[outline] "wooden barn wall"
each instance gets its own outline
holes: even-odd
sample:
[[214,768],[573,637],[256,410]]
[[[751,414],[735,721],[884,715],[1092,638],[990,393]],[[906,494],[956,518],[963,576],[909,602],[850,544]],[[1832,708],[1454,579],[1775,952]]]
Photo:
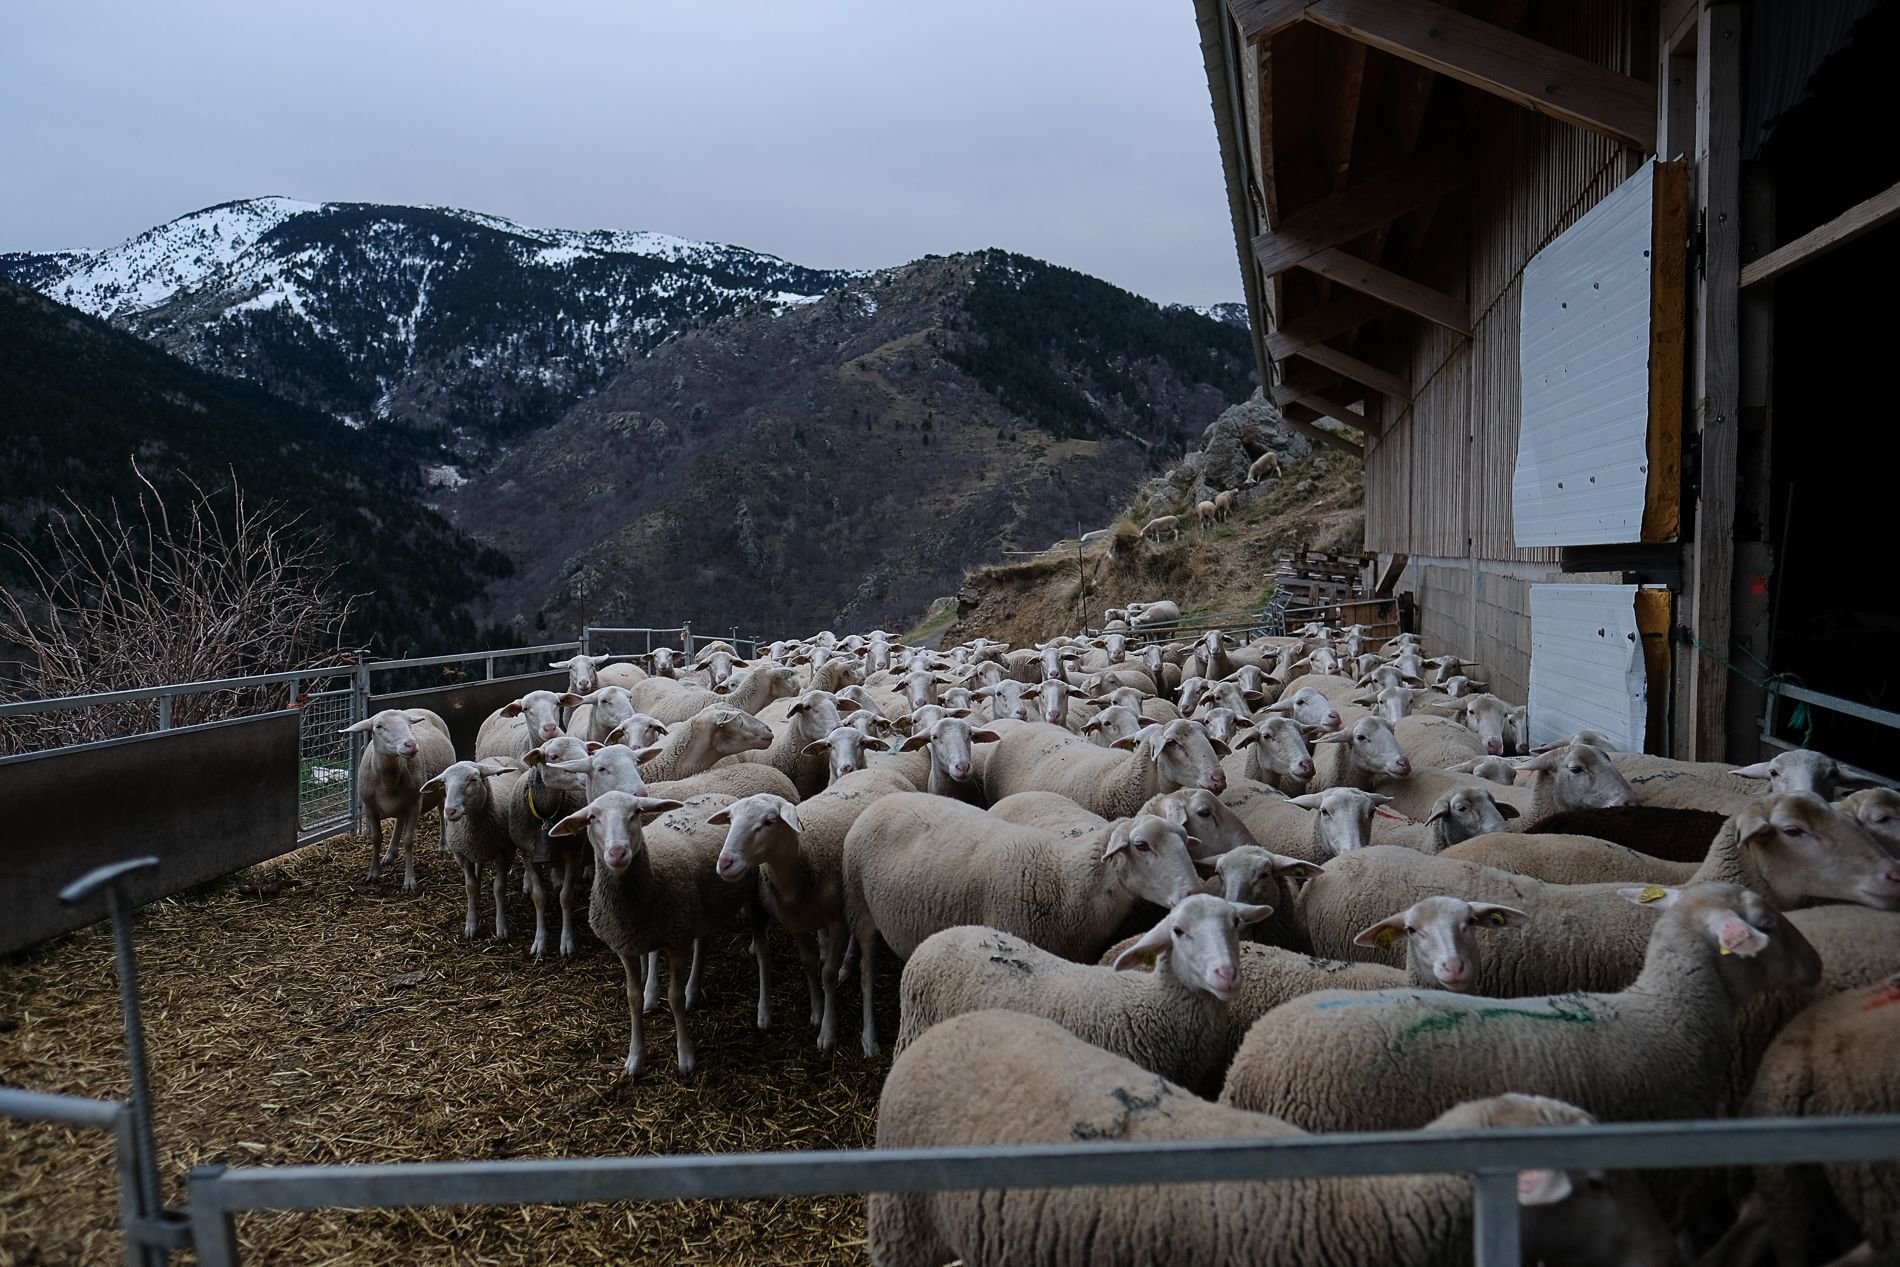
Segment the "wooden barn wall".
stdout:
[[[1563,124],[1471,89],[1463,101],[1471,124],[1475,178],[1467,192],[1444,203],[1414,276],[1468,301],[1474,322],[1469,341],[1421,319],[1390,320],[1388,363],[1406,365],[1415,395],[1367,451],[1367,549],[1414,556],[1402,583],[1418,595],[1422,633],[1485,663],[1499,692],[1519,701],[1528,695],[1529,583],[1558,578],[1556,549],[1518,549],[1514,544],[1511,499],[1520,412],[1518,329],[1522,271],[1531,257],[1638,169],[1643,157],[1603,137]],[[1619,0],[1604,4],[1531,6],[1521,30],[1532,38],[1650,80],[1655,9],[1647,0]]]

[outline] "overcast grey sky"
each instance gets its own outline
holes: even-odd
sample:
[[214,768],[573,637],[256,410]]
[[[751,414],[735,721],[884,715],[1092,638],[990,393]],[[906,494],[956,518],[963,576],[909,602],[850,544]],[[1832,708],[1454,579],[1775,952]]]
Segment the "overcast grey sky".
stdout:
[[1189,0],[968,0],[928,6],[902,0],[328,0],[295,6],[251,0],[15,0],[0,45],[0,125],[7,177],[0,185],[0,251],[103,246],[202,206],[253,195],[458,205],[540,226],[638,228],[741,244],[814,266],[870,267],[996,244],[1084,270],[1163,301],[1208,303],[1242,296],[1209,105]]

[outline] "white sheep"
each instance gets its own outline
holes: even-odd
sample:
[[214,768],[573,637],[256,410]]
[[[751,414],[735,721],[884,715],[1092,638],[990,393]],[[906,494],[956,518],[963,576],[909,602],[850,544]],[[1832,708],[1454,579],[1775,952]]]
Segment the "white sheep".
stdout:
[[568,670],[569,678],[567,689],[568,693],[585,696],[591,693],[601,685],[600,672],[602,666],[611,658],[611,654],[589,655],[578,652],[573,656],[561,661],[550,662],[549,668]]
[[1058,792],[1105,818],[1125,818],[1156,793],[1182,787],[1204,787],[1218,794],[1226,789],[1226,775],[1219,762],[1218,751],[1197,724],[1177,719],[1135,738],[1118,740],[1116,749],[1101,749],[1065,730],[1032,722],[1013,728],[990,757],[983,775],[984,790],[991,804],[1017,791],[1042,790]]
[[1256,1022],[1231,1066],[1221,1096],[1223,1104],[1281,1115],[1315,1132],[1398,1129],[1417,1126],[1462,1100],[1512,1089],[1566,1098],[1609,1120],[1660,1120],[1716,1116],[1723,1108],[1718,1081],[1707,1076],[1710,1061],[1733,1046],[1740,1008],[1763,991],[1806,988],[1819,980],[1819,959],[1806,941],[1764,898],[1737,885],[1707,882],[1684,889],[1627,889],[1622,896],[1656,912],[1640,972],[1629,988],[1613,994],[1563,993],[1548,997],[1478,998],[1434,991],[1320,992],[1285,1003]]
[[1699,869],[1701,863],[1672,861],[1656,858],[1612,842],[1589,836],[1558,833],[1518,833],[1499,830],[1457,843],[1442,851],[1445,856],[1511,872],[1552,884],[1640,883],[1678,885],[1688,883]]
[[[835,728],[822,738],[814,741],[805,748],[805,755],[821,757],[825,760],[827,772],[826,787],[831,787],[847,776],[867,768],[867,752],[887,752],[891,745],[882,738],[871,735],[846,719],[845,723]],[[870,720],[868,714],[858,711],[852,717]]]
[[1082,962],[1093,960],[1112,937],[1115,927],[1144,899],[1168,907],[1199,888],[1182,828],[1164,819],[1147,815],[1117,824],[1105,848],[1005,822],[972,807],[926,793],[883,796],[861,814],[846,837],[843,865],[847,916],[860,953],[865,1055],[878,1053],[873,1006],[873,955],[879,935],[900,958],[907,958],[930,933],[959,924],[982,924],[1024,937],[1053,953]]
[[899,753],[926,751],[928,755],[928,771],[919,782],[914,771],[906,773],[921,791],[978,805],[983,799],[982,770],[971,745],[997,743],[1002,737],[996,727],[999,723],[974,728],[963,718],[945,715],[921,729],[915,729],[899,746]]
[[773,743],[764,749],[736,754],[729,762],[764,765],[776,769],[793,782],[801,799],[819,793],[829,780],[828,748],[816,747],[841,726],[841,722],[835,698],[826,691],[810,689],[786,706],[786,720],[775,725]]
[[[1173,821],[1187,832],[1190,856],[1197,860],[1212,858],[1240,848],[1259,844],[1236,813],[1206,789],[1179,789],[1152,797],[1130,817],[1151,814]],[[1072,839],[1086,837],[1104,846],[1116,825],[1055,792],[1031,791],[1010,795],[990,807],[989,813],[1007,822],[1048,830]]]
[[1198,501],[1195,507],[1197,522],[1197,527],[1200,534],[1204,539],[1216,522],[1218,514],[1218,509],[1215,502],[1211,500]]
[[599,686],[590,693],[568,693],[580,701],[572,706],[565,733],[591,742],[610,742],[614,731],[633,719],[635,714],[628,691],[620,685]]
[[775,737],[769,725],[752,715],[722,703],[715,704],[669,726],[656,750],[644,747],[638,749],[643,777],[652,782],[672,781],[691,777],[716,766],[724,758],[746,752],[769,748]]
[[520,759],[530,750],[562,733],[562,710],[582,703],[580,697],[539,690],[529,692],[491,712],[479,727],[474,754],[476,760],[492,757]]
[[[1172,539],[1178,539],[1180,534],[1180,516],[1171,514],[1152,518],[1142,527],[1140,536],[1158,542],[1163,535],[1168,535]],[[1137,623],[1138,619],[1132,614],[1133,606],[1131,605],[1130,624]]]
[[1136,736],[1143,729],[1144,720],[1136,710],[1124,705],[1112,705],[1101,710],[1082,724],[1080,733],[1096,746],[1107,748],[1115,747],[1119,741]]
[[755,714],[773,700],[794,695],[798,692],[799,680],[796,671],[788,667],[738,669],[716,689],[656,676],[637,683],[629,691],[633,707],[668,724],[685,720],[706,708],[721,704]]
[[[1178,604],[1171,600],[1158,600],[1153,602],[1130,606],[1129,624],[1134,627],[1146,627],[1177,623],[1181,620],[1181,610]],[[1178,518],[1171,516],[1165,518],[1176,520],[1173,530],[1177,538],[1179,534]]]
[[[358,793],[371,846],[368,880],[378,880],[382,866],[393,862],[399,850],[404,858],[404,893],[415,891],[414,838],[420,816],[441,804],[441,791],[424,791],[425,786],[456,760],[447,725],[437,713],[425,709],[385,710],[345,728],[340,734],[364,733],[370,736],[358,760]],[[386,853],[383,848],[382,819],[396,820]]]
[[[542,864],[559,863],[561,874],[559,897],[562,918],[559,951],[565,957],[576,951],[573,911],[585,859],[582,852],[550,839],[551,826],[586,802],[588,746],[576,737],[560,735],[529,751],[522,759],[528,770],[513,782],[505,813],[509,836],[524,865],[523,880],[531,895],[536,917],[536,930],[529,955],[541,959],[547,950],[546,893],[540,870]],[[602,746],[599,751],[629,751],[616,746]]]
[[1291,795],[1304,795],[1317,770],[1303,731],[1297,723],[1283,716],[1266,716],[1229,742],[1235,755],[1223,759],[1223,765],[1231,776],[1248,779]]
[[484,865],[491,869],[495,938],[505,941],[509,936],[504,897],[506,872],[515,852],[508,831],[506,812],[514,781],[525,767],[508,759],[490,758],[481,762],[457,761],[423,785],[423,793],[442,797],[443,839],[450,853],[456,857],[464,874],[467,901],[464,937],[471,940],[478,935],[479,872]]
[[[1238,904],[1199,892],[1175,904],[1155,926],[1128,946],[1112,966],[1078,963],[1055,956],[1018,937],[983,926],[957,926],[934,933],[907,960],[901,982],[901,1024],[894,1051],[898,1056],[930,1027],[953,1016],[998,1006],[1056,1021],[1080,1037],[1185,1087],[1199,1087],[1220,1076],[1223,1007],[1239,983],[1240,930],[1269,916],[1271,907]],[[1158,955],[1153,971],[1131,972],[1121,970]]]
[[[687,965],[700,938],[722,929],[736,914],[747,914],[752,928],[752,946],[759,973],[757,1024],[762,1029],[769,1027],[769,987],[763,923],[754,883],[719,880],[714,866],[726,833],[704,822],[730,800],[710,795],[687,803],[612,792],[561,819],[551,830],[561,838],[584,833],[592,847],[595,871],[588,919],[595,934],[616,953],[622,964],[630,1018],[630,1040],[623,1071],[628,1079],[638,1078],[644,1064],[641,964],[649,950],[664,950],[668,969],[668,1001],[675,1027],[677,1064],[681,1073],[691,1073],[697,1056],[687,1024]],[[643,829],[642,818],[663,815]]]
[[1252,487],[1268,477],[1279,478],[1281,474],[1280,458],[1276,452],[1269,450],[1258,457],[1251,463],[1244,479],[1244,487]]
[[1231,489],[1218,492],[1215,498],[1216,518],[1221,522],[1226,522],[1230,517],[1237,495],[1236,491]]
[[[1173,1262],[1219,1267],[1297,1267],[1330,1261],[1412,1267],[1469,1260],[1473,1233],[1471,1183],[1463,1175],[1419,1176],[870,1194],[865,1201],[869,1256],[875,1267],[934,1267],[952,1261],[1034,1267],[1118,1267]],[[922,1035],[893,1065],[880,1097],[876,1143],[882,1149],[1071,1143],[1080,1140],[1143,1141],[1291,1137],[1301,1132],[1278,1119],[1214,1105],[1041,1017],[997,1009],[951,1018]],[[1526,1261],[1550,1260],[1576,1267],[1657,1267],[1675,1261],[1675,1246],[1654,1205],[1633,1177],[1527,1170],[1517,1177]],[[1507,1096],[1461,1106],[1430,1124],[1440,1130],[1587,1124],[1594,1120],[1580,1110],[1532,1096]]]
[[709,825],[728,828],[714,868],[722,879],[736,883],[755,867],[761,873],[760,897],[768,914],[794,937],[808,977],[818,1049],[830,1052],[836,1045],[838,975],[850,939],[843,898],[843,852],[845,836],[860,814],[879,797],[910,789],[907,782],[888,772],[859,770],[839,779],[823,793],[796,805],[779,796],[759,795],[735,801],[706,819]]

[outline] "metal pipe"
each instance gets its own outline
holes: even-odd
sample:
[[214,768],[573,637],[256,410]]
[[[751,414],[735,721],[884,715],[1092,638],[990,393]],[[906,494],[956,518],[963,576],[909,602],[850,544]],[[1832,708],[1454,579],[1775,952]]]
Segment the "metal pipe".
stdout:
[[1516,1172],[1512,1171],[1488,1171],[1474,1176],[1473,1232],[1475,1267],[1519,1267],[1521,1260],[1521,1227],[1517,1198]]
[[22,1089],[0,1087],[0,1116],[18,1120],[69,1124],[104,1130],[114,1129],[125,1106],[120,1102],[62,1094],[35,1092]]
[[114,881],[106,889],[109,916],[113,926],[128,1061],[131,1078],[130,1104],[137,1186],[144,1218],[156,1218],[163,1210],[158,1183],[155,1139],[147,1062],[138,994],[137,969],[131,934],[131,906],[119,882]]
[[1789,699],[1813,705],[1891,728],[1900,729],[1900,713],[1877,708],[1840,697],[1817,692],[1791,684],[1781,683],[1775,687],[1776,692]]
[[169,694],[163,694],[158,697],[158,719],[157,728],[162,731],[171,729],[172,721],[173,696]]
[[0,716],[8,716],[78,709],[116,703],[132,702],[175,695],[192,695],[282,683],[305,678],[311,679],[348,676],[351,666],[343,665],[328,669],[315,667],[224,679],[206,680],[78,695],[58,696],[0,704]]

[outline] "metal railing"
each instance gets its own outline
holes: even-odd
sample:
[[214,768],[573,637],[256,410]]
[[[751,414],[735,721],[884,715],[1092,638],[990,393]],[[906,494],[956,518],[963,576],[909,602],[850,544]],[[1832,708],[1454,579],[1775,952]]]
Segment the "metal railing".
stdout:
[[759,637],[741,637],[735,627],[723,634],[696,634],[690,622],[683,622],[681,626],[668,628],[588,626],[584,631],[581,648],[589,654],[601,654],[596,648],[610,647],[627,649],[615,651],[614,659],[631,659],[649,652],[660,646],[672,646],[683,653],[689,662],[700,645],[714,641],[728,642],[745,658],[757,658],[760,647],[766,645],[767,640]]
[[[1805,742],[1785,739],[1777,735],[1781,703],[1785,701],[1816,707],[1895,730],[1900,730],[1900,714],[1844,698],[1810,690],[1772,676],[1763,683],[1765,698],[1761,737],[1764,742],[1783,751],[1806,747]],[[1843,771],[1853,776],[1892,788],[1900,788],[1900,782],[1891,776],[1871,771],[1843,762],[1837,762]]]

